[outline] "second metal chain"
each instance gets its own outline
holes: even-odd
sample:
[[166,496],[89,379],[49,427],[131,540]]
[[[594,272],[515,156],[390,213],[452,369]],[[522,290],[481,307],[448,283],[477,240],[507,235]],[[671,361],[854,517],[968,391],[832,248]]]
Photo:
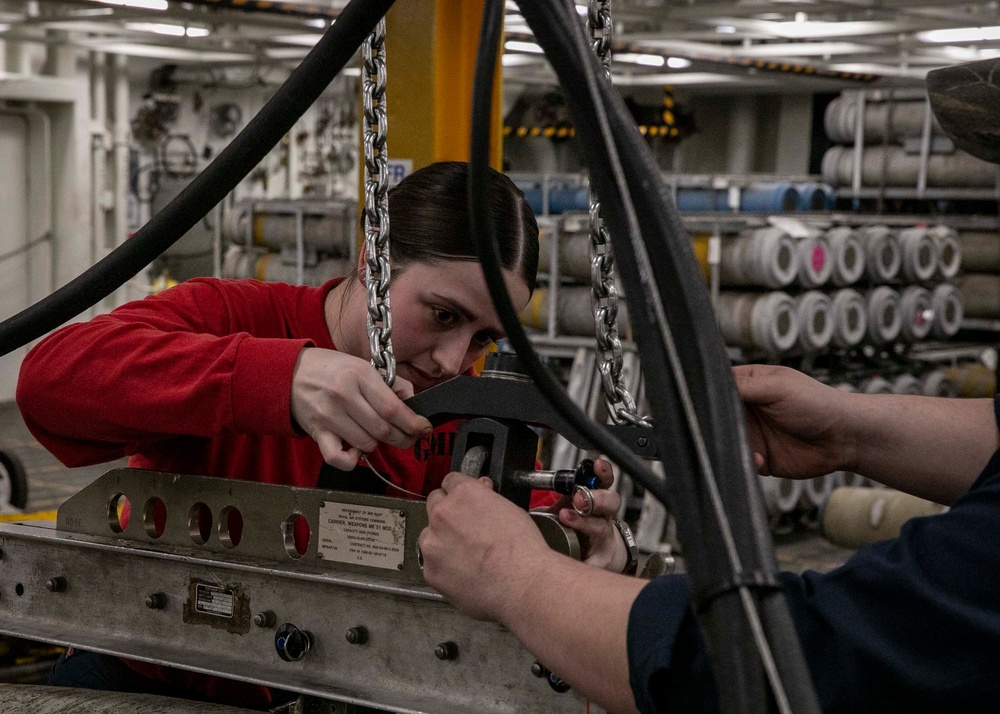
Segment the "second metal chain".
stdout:
[[364,181],[365,190],[364,209],[366,280],[368,310],[367,323],[372,364],[382,375],[387,385],[392,386],[396,376],[396,365],[391,342],[392,324],[389,291],[391,278],[389,238],[390,228],[388,201],[386,82],[385,18],[383,18],[363,45],[363,71],[364,155],[365,164]]
[[[609,416],[616,425],[625,423],[637,426],[651,426],[651,421],[639,415],[636,404],[622,378],[623,350],[617,326],[618,312],[618,293],[614,279],[614,258],[611,250],[610,237],[602,217],[600,203],[592,189],[589,198],[589,208],[591,243],[591,270],[592,296],[601,379]],[[588,0],[588,22],[593,50],[599,59],[607,77],[611,77],[611,46],[614,32],[610,0]]]

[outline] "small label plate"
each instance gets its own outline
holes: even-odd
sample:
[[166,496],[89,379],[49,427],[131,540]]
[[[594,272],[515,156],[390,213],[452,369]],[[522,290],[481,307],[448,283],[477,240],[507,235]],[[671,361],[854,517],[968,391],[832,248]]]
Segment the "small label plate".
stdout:
[[235,612],[235,598],[232,591],[198,582],[196,589],[195,612],[227,618],[232,618]]
[[404,548],[406,540],[406,517],[404,512],[394,509],[343,503],[325,502],[320,507],[319,522],[318,554],[321,558],[342,563],[360,565],[390,570],[402,570],[404,562]]

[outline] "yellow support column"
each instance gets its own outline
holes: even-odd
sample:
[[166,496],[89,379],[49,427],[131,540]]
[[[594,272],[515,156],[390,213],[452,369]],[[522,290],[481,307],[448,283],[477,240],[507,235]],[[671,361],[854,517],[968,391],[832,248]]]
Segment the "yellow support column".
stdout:
[[[399,0],[388,13],[386,42],[387,64],[388,151],[390,160],[411,160],[414,171],[435,161],[450,160],[467,161],[469,157],[469,139],[475,58],[483,9],[483,0]],[[498,170],[502,164],[501,70],[499,61],[495,79],[492,117],[493,135],[491,165]]]

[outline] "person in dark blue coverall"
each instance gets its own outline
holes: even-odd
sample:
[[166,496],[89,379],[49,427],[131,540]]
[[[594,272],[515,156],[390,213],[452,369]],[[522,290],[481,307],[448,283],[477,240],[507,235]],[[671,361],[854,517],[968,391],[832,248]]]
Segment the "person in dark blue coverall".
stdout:
[[[897,538],[861,549],[843,566],[827,574],[782,575],[782,585],[825,713],[1000,712],[1000,400],[844,393],[784,367],[748,366],[735,369],[757,466],[763,474],[789,478],[809,478],[839,470],[853,471],[906,492],[952,506],[942,515],[911,520]],[[527,515],[491,491],[489,482],[451,473],[428,501],[430,524],[420,538],[427,581],[469,616],[501,622],[540,660],[593,701],[613,712],[717,712],[713,678],[701,635],[691,612],[687,578],[680,574],[647,581],[617,575],[575,562],[548,549]]]

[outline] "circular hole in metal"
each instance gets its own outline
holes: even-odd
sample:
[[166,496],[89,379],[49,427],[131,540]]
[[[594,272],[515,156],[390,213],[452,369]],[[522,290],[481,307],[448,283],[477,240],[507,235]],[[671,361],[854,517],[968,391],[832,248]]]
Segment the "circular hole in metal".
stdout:
[[127,528],[130,516],[130,504],[128,498],[123,494],[117,493],[109,500],[108,511],[108,520],[109,526],[114,533],[121,533]]
[[190,536],[194,542],[200,545],[207,542],[211,534],[213,519],[211,509],[204,503],[198,502],[192,506],[189,516],[188,525]]
[[144,508],[143,517],[144,527],[148,535],[152,538],[158,538],[162,536],[165,529],[166,518],[167,514],[166,506],[161,498],[154,496],[147,501]]
[[22,583],[17,583],[15,587],[15,593],[18,597],[23,596],[25,589]]
[[238,546],[242,539],[244,523],[241,511],[237,508],[232,506],[227,506],[221,512],[219,517],[218,530],[219,538],[223,545],[230,548],[234,548]]
[[311,534],[308,520],[302,514],[294,513],[285,520],[283,528],[285,548],[291,558],[298,559],[304,556],[308,550]]

